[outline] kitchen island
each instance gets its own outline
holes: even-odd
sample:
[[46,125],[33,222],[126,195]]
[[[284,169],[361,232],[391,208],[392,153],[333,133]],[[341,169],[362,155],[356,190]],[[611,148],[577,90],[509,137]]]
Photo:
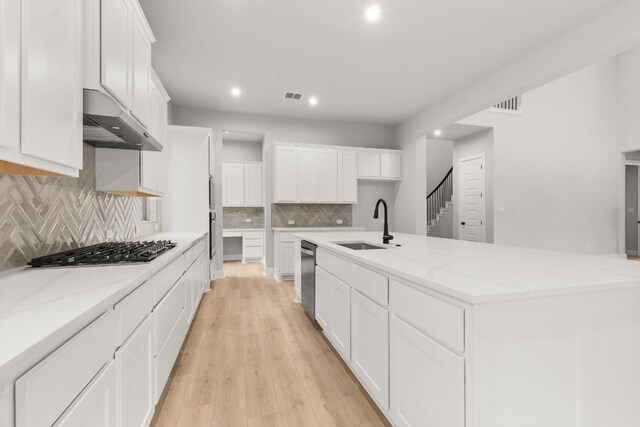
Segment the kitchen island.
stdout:
[[[388,245],[381,245],[381,232],[296,233],[296,246],[302,239],[318,245],[316,259],[315,318],[325,335],[391,422],[399,426],[464,426],[468,427],[557,426],[640,426],[640,263],[609,257],[579,255],[400,234]],[[387,249],[356,250],[336,244],[344,242],[367,242]]]

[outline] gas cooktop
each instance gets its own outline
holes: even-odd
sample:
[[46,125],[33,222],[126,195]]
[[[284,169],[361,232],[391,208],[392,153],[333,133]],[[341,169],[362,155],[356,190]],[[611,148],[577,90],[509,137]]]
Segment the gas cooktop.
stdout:
[[103,243],[79,248],[54,254],[32,259],[28,264],[32,267],[59,267],[78,266],[101,265],[124,264],[147,263],[152,261],[163,253],[175,247],[177,244],[167,240],[159,241],[128,242],[114,243]]

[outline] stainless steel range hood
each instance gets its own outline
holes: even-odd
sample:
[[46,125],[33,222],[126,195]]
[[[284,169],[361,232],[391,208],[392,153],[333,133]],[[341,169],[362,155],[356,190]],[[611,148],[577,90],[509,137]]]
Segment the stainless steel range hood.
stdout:
[[124,110],[120,104],[107,94],[97,90],[84,89],[83,94],[84,105],[83,110],[84,117],[83,122],[83,140],[88,143],[97,147],[152,151],[162,151],[162,144],[153,137],[128,111]]

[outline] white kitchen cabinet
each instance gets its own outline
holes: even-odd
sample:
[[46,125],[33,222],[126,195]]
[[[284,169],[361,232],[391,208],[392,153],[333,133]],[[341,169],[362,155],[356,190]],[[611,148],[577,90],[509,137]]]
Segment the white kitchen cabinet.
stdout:
[[298,202],[299,158],[298,147],[292,146],[276,146],[274,149],[274,203]]
[[223,206],[245,206],[245,172],[244,165],[240,163],[223,163]]
[[357,181],[358,177],[357,158],[357,154],[355,151],[347,150],[340,150],[338,153],[338,202],[343,203],[357,203]]
[[377,304],[358,292],[352,289],[351,294],[351,367],[366,389],[384,410],[389,410],[389,311]]
[[397,150],[382,150],[366,149],[358,152],[358,179],[371,180],[390,180],[392,181],[401,179],[401,153]]
[[315,287],[315,319],[325,332],[330,331],[330,318],[331,291],[330,274],[321,268],[316,268],[316,274],[315,278],[316,282]]
[[318,192],[317,201],[328,203],[334,203],[338,202],[338,153],[336,150],[326,149],[317,150],[318,188]]
[[346,362],[350,362],[351,352],[351,290],[349,286],[340,280],[329,274],[330,292],[330,305],[329,338],[338,352]]
[[18,1],[0,0],[0,174],[38,175],[64,175],[77,177],[82,165],[82,0],[28,0]]
[[394,152],[381,152],[381,178],[400,179],[401,177],[401,154]]
[[117,376],[117,411],[119,422],[119,427],[137,427],[149,425],[153,415],[155,403],[154,398],[154,371],[153,366],[154,352],[153,315],[148,315],[138,328],[131,336],[118,350],[115,355]]
[[150,117],[151,97],[151,45],[153,41],[150,37],[147,31],[147,25],[142,15],[137,13],[133,15],[132,42],[132,73],[133,95],[131,109],[134,116],[144,125],[149,127],[151,119]]
[[83,392],[56,422],[53,427],[114,427],[119,426],[117,419],[117,402],[116,371],[115,362],[111,361],[101,370]]
[[294,264],[294,257],[295,253],[294,246],[294,242],[282,242],[281,245],[281,255],[282,263],[281,265],[280,274],[285,275],[290,275],[294,274],[295,265]]
[[299,184],[297,201],[302,202],[317,202],[319,199],[319,190],[320,170],[318,162],[318,150],[310,147],[299,147],[299,174],[297,178]]
[[450,351],[392,314],[390,324],[390,414],[395,425],[402,426],[436,426],[463,427],[465,422],[464,365],[464,358]]
[[244,180],[245,184],[244,194],[245,192],[245,206],[263,206],[263,168],[261,164],[245,164],[244,166],[245,178]]
[[145,188],[154,189],[162,193],[166,193],[166,162],[168,161],[167,150],[168,105],[169,97],[156,74],[152,71],[150,86],[151,90],[151,117],[149,129],[150,133],[163,145],[163,150],[159,152],[153,151],[141,151],[141,186]]
[[133,85],[131,73],[133,58],[131,52],[133,16],[133,8],[131,0],[102,0],[101,5],[101,64],[101,85],[124,106],[131,106],[133,101]]

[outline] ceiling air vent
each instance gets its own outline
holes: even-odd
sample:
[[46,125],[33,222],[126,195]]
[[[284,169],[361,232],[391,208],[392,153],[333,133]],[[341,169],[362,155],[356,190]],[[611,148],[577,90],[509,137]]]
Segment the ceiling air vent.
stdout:
[[295,101],[301,100],[304,95],[300,93],[290,92],[286,92],[284,96],[285,99],[292,100],[297,100]]
[[522,100],[521,96],[516,96],[511,98],[510,98],[499,103],[490,108],[490,111],[495,112],[507,113],[516,114],[522,114]]

